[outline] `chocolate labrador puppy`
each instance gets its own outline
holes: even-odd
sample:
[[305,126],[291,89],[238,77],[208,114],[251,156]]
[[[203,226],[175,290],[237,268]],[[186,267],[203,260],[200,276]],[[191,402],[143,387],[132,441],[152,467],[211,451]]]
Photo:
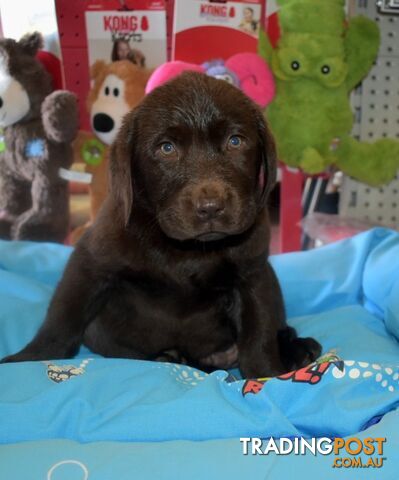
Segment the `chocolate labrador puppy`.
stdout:
[[276,276],[268,263],[269,223],[266,200],[276,178],[276,155],[274,142],[258,107],[235,87],[226,82],[196,73],[186,73],[153,91],[137,108],[127,115],[111,152],[110,193],[94,225],[80,241],[72,255],[50,305],[46,319],[36,336],[21,352],[6,358],[6,362],[67,358],[75,355],[82,343],[103,356],[139,359],[171,359],[209,370],[237,365],[245,377],[274,376],[312,362],[320,353],[320,345],[312,338],[298,338],[295,331],[286,325],[282,297]]

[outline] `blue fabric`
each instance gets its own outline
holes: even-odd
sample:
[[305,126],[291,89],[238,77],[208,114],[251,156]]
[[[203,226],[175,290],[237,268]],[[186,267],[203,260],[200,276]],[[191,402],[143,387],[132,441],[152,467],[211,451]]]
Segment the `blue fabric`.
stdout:
[[[358,439],[385,437],[390,433],[384,449],[386,461],[381,469],[367,468],[337,469],[332,467],[334,456],[279,456],[272,454],[265,456],[244,456],[241,452],[241,444],[238,439],[216,440],[198,442],[182,441],[136,443],[106,442],[83,444],[67,440],[59,440],[32,442],[0,447],[0,479],[16,480],[131,480],[137,478],[141,480],[226,480],[234,479],[247,480],[300,480],[305,479],[338,480],[398,480],[397,458],[399,445],[399,415],[395,412],[386,414],[380,423],[357,435]],[[88,473],[88,478],[84,478],[84,468]],[[52,477],[47,475],[54,468]]]
[[[332,460],[321,457],[243,457],[238,437],[323,436],[349,436],[366,428],[374,417],[384,415],[381,421],[363,432],[378,431],[380,436],[387,437],[387,445],[398,444],[399,418],[395,409],[399,402],[399,234],[388,230],[377,229],[319,250],[273,257],[272,262],[282,285],[290,322],[302,336],[314,335],[322,344],[324,353],[334,350],[336,355],[327,356],[311,368],[293,373],[289,378],[277,378],[266,381],[226,381],[227,373],[220,370],[210,375],[184,366],[128,360],[103,359],[82,348],[78,358],[62,361],[0,365],[0,471],[0,478],[43,478],[50,467],[63,459],[78,457],[96,471],[96,479],[120,478],[126,478],[129,471],[146,472],[146,462],[156,450],[162,459],[185,452],[187,459],[199,468],[190,470],[190,478],[200,478],[200,460],[208,462],[220,476],[206,478],[239,478],[247,468],[252,471],[255,478],[289,478],[298,467],[323,474],[309,478],[330,478]],[[0,242],[0,356],[17,351],[31,339],[43,319],[51,295],[71,252],[69,247],[41,244]],[[173,478],[165,472],[182,467],[182,478],[187,478],[183,458],[173,466],[164,464],[159,475],[142,474],[140,478]],[[39,473],[15,476],[16,471],[24,472],[25,466],[15,462],[19,454],[31,459],[26,471]],[[233,464],[232,469],[214,453],[223,451]],[[120,458],[126,469],[117,476],[117,462],[106,458]],[[62,469],[82,469],[77,463],[56,467]],[[60,469],[53,480],[64,478]],[[397,478],[385,476],[386,468],[378,478]],[[77,442],[94,442],[84,446]],[[256,468],[263,471],[256,477]],[[143,442],[166,442],[149,444]]]

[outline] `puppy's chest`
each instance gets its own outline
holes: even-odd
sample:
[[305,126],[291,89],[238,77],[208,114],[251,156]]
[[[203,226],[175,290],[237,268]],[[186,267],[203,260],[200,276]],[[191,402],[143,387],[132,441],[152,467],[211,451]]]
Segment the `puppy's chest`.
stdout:
[[153,319],[157,318],[171,328],[179,328],[194,323],[210,323],[215,326],[219,323],[225,324],[230,322],[234,329],[239,328],[241,303],[239,290],[235,275],[230,271],[227,276],[222,272],[215,272],[208,276],[194,273],[184,278],[184,281],[177,282],[157,279],[147,275],[135,275],[129,279],[124,279],[125,286],[130,292],[130,297],[134,304],[134,309],[139,316]]

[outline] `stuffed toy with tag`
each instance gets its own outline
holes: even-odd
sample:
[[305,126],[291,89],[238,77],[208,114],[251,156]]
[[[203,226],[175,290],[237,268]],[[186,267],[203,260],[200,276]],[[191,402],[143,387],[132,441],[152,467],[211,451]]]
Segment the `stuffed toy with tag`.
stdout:
[[173,61],[164,63],[156,69],[150,78],[147,85],[146,93],[148,93],[158,86],[186,71],[195,71],[209,75],[219,79],[227,81],[239,88],[262,108],[266,107],[273,98],[274,94],[274,80],[271,71],[259,55],[252,53],[239,53],[225,60],[214,60],[201,65],[180,61]]
[[382,139],[372,143],[359,142],[351,136],[353,114],[348,95],[369,72],[378,53],[380,41],[378,28],[376,23],[362,16],[346,19],[343,0],[276,0],[279,5],[278,18],[280,37],[273,47],[264,32],[260,32],[259,53],[271,67],[276,81],[276,96],[266,110],[266,117],[275,136],[280,160],[292,167],[300,167],[303,171],[313,174],[321,172],[332,163],[345,173],[372,186],[383,184],[393,179],[399,166],[399,142],[392,139]]
[[69,168],[72,161],[72,150],[71,143],[75,137],[78,125],[77,103],[74,95],[65,91],[52,91],[51,78],[41,63],[35,57],[42,44],[42,37],[38,32],[24,36],[19,42],[9,39],[0,39],[0,126],[3,130],[0,158],[0,238],[9,239],[63,242],[68,232],[69,220],[69,206],[68,183],[59,176],[59,168]]
[[[124,115],[134,108],[145,97],[145,87],[152,72],[147,69],[128,60],[122,60],[109,63],[99,60],[91,66],[90,73],[92,84],[87,101],[87,107],[90,114],[92,133],[80,133],[75,143],[75,148],[78,152],[85,169],[83,179],[87,178],[87,174],[91,176],[89,187],[90,201],[90,219],[85,225],[77,227],[72,233],[70,240],[72,244],[76,243],[82,235],[92,224],[108,192],[108,181],[109,147],[115,138],[123,119]],[[79,175],[75,174],[73,178],[79,182]]]

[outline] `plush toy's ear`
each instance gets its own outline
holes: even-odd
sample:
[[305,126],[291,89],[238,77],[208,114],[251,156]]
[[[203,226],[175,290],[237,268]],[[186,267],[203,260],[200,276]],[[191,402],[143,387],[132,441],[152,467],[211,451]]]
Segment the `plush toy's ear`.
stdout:
[[258,53],[266,62],[270,63],[272,58],[273,48],[268,36],[266,32],[261,28],[259,29],[258,48]]
[[243,92],[247,95],[260,106],[264,108],[273,100],[275,93],[275,84],[273,75],[265,60],[255,53],[240,53],[231,57],[225,62],[225,66],[236,74],[240,82],[240,86]]
[[270,192],[274,186],[277,178],[277,154],[275,142],[273,137],[261,111],[257,109],[256,118],[257,116],[259,150],[262,160],[260,164],[258,184],[261,193],[260,200],[261,207],[265,205]]
[[25,35],[19,40],[18,44],[28,55],[35,56],[38,51],[43,48],[43,39],[42,35],[38,32],[32,32],[34,33],[29,33]]
[[92,64],[90,68],[90,78],[93,80],[95,80],[101,73],[106,67],[108,65],[102,60],[98,60]]
[[132,170],[134,166],[135,146],[134,138],[136,137],[137,119],[139,106],[127,114],[115,140],[111,147],[110,154],[110,192],[114,199],[117,205],[121,207],[125,228],[129,225],[131,215],[133,206],[133,189]]
[[8,71],[8,68],[9,56],[6,49],[1,47],[0,48],[0,71],[4,72]]
[[186,71],[194,71],[202,73],[206,73],[204,67],[200,65],[181,61],[171,61],[163,64],[156,68],[149,79],[146,88],[146,92],[147,94],[157,87],[165,83],[175,77]]

